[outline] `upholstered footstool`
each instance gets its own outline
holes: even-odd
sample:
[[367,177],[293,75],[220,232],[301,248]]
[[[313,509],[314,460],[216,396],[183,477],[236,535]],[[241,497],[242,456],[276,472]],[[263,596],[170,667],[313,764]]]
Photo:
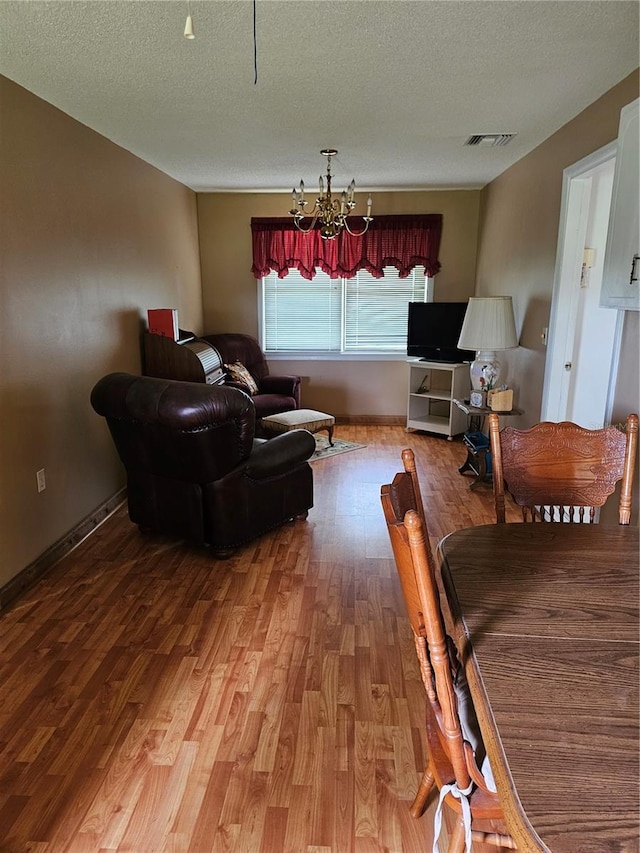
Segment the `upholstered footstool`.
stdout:
[[335,422],[335,417],[329,414],[314,410],[306,409],[298,409],[261,418],[262,429],[267,433],[277,434],[296,429],[305,429],[312,433],[327,429],[329,438],[329,444],[333,446],[333,433]]

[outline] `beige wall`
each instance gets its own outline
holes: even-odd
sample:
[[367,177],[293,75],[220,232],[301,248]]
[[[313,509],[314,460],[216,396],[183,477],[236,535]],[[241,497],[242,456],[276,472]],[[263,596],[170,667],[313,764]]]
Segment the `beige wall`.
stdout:
[[[511,423],[520,426],[529,426],[540,418],[546,352],[541,340],[542,328],[549,325],[559,223],[563,170],[617,138],[620,109],[639,96],[639,72],[635,71],[484,189],[482,193],[480,239],[478,254],[477,295],[512,294],[517,324],[520,335],[520,349],[506,353],[509,375],[517,390],[519,405],[524,411],[523,417]],[[640,412],[640,391],[638,383],[638,313],[625,312],[622,347],[615,393],[613,421],[624,421],[628,412]],[[638,472],[637,468],[632,522],[638,524]],[[603,516],[604,520],[613,520],[609,514],[614,501]]]
[[[477,295],[512,294],[521,348],[506,354],[510,377],[517,389],[519,403],[525,412],[520,425],[529,425],[540,419],[544,369],[546,352],[541,339],[542,328],[549,325],[550,310],[556,258],[563,173],[564,169],[616,139],[621,107],[638,97],[639,78],[637,70],[486,187],[482,192],[480,239],[478,254]],[[623,363],[630,359],[630,353],[623,351]]]
[[[116,492],[124,483],[123,469],[117,460],[105,423],[89,406],[90,389],[103,374],[115,370],[140,372],[140,332],[148,307],[178,307],[181,325],[201,331],[202,311],[195,194],[171,179],[8,80],[0,77],[0,432],[0,587],[7,582]],[[47,490],[36,493],[36,470],[45,468]]]
[[[252,258],[250,222],[252,217],[286,215],[292,201],[289,194],[232,194],[200,193],[198,197],[198,207],[205,329],[208,333],[234,331],[257,335],[257,293],[255,280],[251,272]],[[272,372],[294,373],[303,377],[302,400],[304,406],[330,411],[338,416],[360,417],[369,416],[398,418],[406,415],[407,369],[403,361],[279,361],[271,363]],[[443,213],[443,230],[440,254],[441,270],[435,278],[435,300],[440,301],[464,301],[474,292],[480,191],[474,190],[374,193],[374,214],[407,213]]]

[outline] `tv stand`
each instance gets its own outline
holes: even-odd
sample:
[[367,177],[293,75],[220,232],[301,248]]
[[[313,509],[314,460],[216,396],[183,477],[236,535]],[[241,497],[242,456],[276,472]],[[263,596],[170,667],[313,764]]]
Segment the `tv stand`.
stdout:
[[453,401],[468,396],[470,387],[469,365],[464,363],[454,363],[450,364],[440,361],[425,361],[421,359],[411,359],[407,362],[408,372],[407,430],[420,430],[445,435],[449,441],[455,436],[466,431],[468,426],[468,417]]

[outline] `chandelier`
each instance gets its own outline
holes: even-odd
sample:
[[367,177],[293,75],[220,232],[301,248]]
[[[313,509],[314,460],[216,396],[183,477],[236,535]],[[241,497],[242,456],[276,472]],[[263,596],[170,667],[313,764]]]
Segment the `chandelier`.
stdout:
[[[319,177],[319,195],[316,199],[313,210],[306,211],[307,202],[304,195],[305,191],[304,183],[301,179],[299,189],[293,188],[292,197],[294,206],[289,212],[293,216],[296,227],[303,233],[309,233],[319,220],[321,225],[320,232],[322,238],[326,240],[334,239],[344,227],[351,236],[360,236],[366,232],[372,219],[371,215],[372,199],[370,195],[367,200],[367,214],[363,217],[364,227],[360,232],[351,231],[347,218],[356,205],[354,198],[355,186],[355,180],[352,180],[347,189],[342,191],[339,199],[332,196],[331,183],[331,158],[339,153],[334,149],[322,149],[320,154],[327,157],[326,194],[323,177]],[[304,227],[304,220],[311,216],[311,221],[308,227]]]

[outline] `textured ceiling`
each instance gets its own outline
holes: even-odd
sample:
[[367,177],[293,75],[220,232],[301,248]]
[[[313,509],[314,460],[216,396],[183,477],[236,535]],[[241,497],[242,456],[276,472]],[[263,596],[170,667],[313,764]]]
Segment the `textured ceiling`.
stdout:
[[[0,72],[95,130],[195,190],[284,190],[301,178],[313,186],[326,163],[318,153],[323,146],[340,149],[333,163],[336,190],[355,176],[360,189],[482,187],[638,67],[638,2],[621,0],[382,0],[256,0],[258,78],[254,85],[253,8],[252,0],[189,0],[196,36],[192,42],[182,38],[188,0],[92,0],[88,2],[3,0],[0,4]],[[514,132],[518,135],[505,147],[471,148],[462,145],[471,133]]]

